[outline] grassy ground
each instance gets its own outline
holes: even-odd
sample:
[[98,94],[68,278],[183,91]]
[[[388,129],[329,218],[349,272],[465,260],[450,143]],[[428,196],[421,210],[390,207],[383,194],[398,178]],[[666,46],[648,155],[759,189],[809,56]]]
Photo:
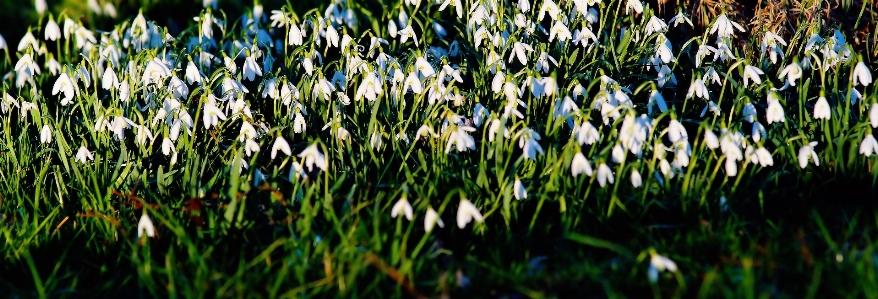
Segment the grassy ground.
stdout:
[[[870,7],[856,2],[764,2],[755,7],[723,2],[645,3],[642,13],[624,13],[632,1],[591,3],[600,20],[592,24],[575,10],[575,1],[558,2],[562,17],[540,16],[544,1],[533,1],[527,12],[515,1],[449,1],[449,7],[426,1],[342,1],[337,15],[320,2],[265,3],[258,26],[276,43],[260,44],[267,37],[244,25],[255,16],[251,3],[229,1],[209,10],[184,1],[105,1],[117,5],[117,17],[96,13],[80,2],[51,2],[47,14],[20,7],[21,24],[1,32],[9,45],[0,67],[4,94],[0,116],[0,293],[13,297],[366,297],[502,297],[667,297],[796,298],[875,297],[878,292],[878,215],[875,203],[878,153],[859,153],[878,116],[874,86],[853,81],[859,64],[874,71],[876,23]],[[592,30],[599,45],[583,46],[548,35],[559,25]],[[92,43],[80,32],[53,42],[44,38],[48,17],[98,35]],[[136,31],[138,7],[161,34],[141,49],[124,36],[151,30]],[[777,63],[759,46],[768,30],[786,39]],[[652,15],[666,22],[680,11],[694,22],[646,34]],[[804,69],[797,85],[777,91],[787,80],[777,73],[808,60],[818,66]],[[698,58],[698,45],[727,45],[737,59]],[[711,31],[723,15],[745,26],[725,40]],[[642,144],[635,146],[624,136],[633,126],[625,118],[647,120]],[[425,92],[408,91],[392,81],[394,67],[423,85]],[[708,96],[687,96],[690,87],[710,74],[717,71],[719,83],[707,83]],[[184,96],[172,78],[186,82],[189,60],[198,65],[202,82],[187,82]],[[73,78],[70,104],[55,89],[62,72]],[[463,79],[424,74],[420,57],[438,72],[446,65]],[[353,39],[352,44],[331,45],[326,25]],[[369,81],[384,88],[373,101],[357,95]],[[391,215],[403,197],[412,206],[413,219]],[[762,165],[744,149],[766,148],[773,162]],[[459,223],[469,201],[485,220]],[[42,72],[29,75],[15,65],[33,56]],[[387,26],[414,27],[415,39],[403,40]],[[313,149],[326,156],[324,167],[309,165],[306,154]],[[588,143],[578,137],[587,123],[596,128],[597,140]],[[286,99],[271,94],[287,83],[301,93]],[[248,81],[248,59],[256,54],[261,74]],[[29,27],[38,46],[15,49]],[[445,227],[424,228],[430,210],[437,212]],[[292,24],[306,29],[302,43],[289,42]],[[595,172],[574,174],[579,152]],[[662,83],[656,71],[666,65],[678,84]],[[536,91],[546,77],[557,83],[548,97]],[[317,91],[323,78],[338,89],[325,98]],[[674,58],[665,62],[656,52],[666,39]],[[818,119],[819,97],[827,98],[829,119]],[[811,162],[799,165],[810,141],[817,141]],[[505,22],[477,20],[479,6]],[[783,121],[773,120],[773,96],[779,97]],[[420,125],[429,125],[438,137],[417,138]],[[204,34],[202,22],[208,14],[221,21]],[[453,144],[461,131],[473,139],[472,147]],[[283,9],[284,24],[270,26],[274,9]],[[526,43],[535,50],[514,58],[517,43]],[[505,66],[500,77],[490,54],[497,51]],[[107,68],[113,69],[119,81],[103,87]],[[54,75],[46,62],[56,58],[64,68]],[[747,73],[753,67],[765,72],[757,84]],[[707,130],[719,137],[722,147],[710,146]],[[650,94],[662,94],[668,109],[661,109]],[[273,150],[279,139],[289,144],[289,153]],[[370,49],[389,55],[387,69]],[[141,236],[141,226],[154,226],[155,236]],[[562,113],[564,96],[578,108]],[[226,116],[208,127],[204,115]],[[479,42],[478,28],[486,28],[492,36]],[[824,38],[813,50],[807,45],[814,35]],[[535,28],[514,24],[518,13]],[[612,184],[597,170],[607,163]],[[372,37],[384,37],[388,44],[375,48]],[[166,75],[152,68],[155,61],[169,69]],[[479,106],[490,114],[478,125]],[[756,122],[748,121],[747,107],[754,107]],[[92,159],[78,157],[82,147],[91,152]],[[159,73],[157,82],[145,83],[152,71]],[[458,47],[460,55],[436,55]],[[540,60],[550,66],[547,73],[536,67]],[[528,151],[528,142],[538,142],[540,150]],[[448,34],[444,38],[432,24],[440,24]],[[122,82],[131,90],[124,101]],[[557,64],[539,57],[545,51]],[[766,133],[752,134],[758,123]]]

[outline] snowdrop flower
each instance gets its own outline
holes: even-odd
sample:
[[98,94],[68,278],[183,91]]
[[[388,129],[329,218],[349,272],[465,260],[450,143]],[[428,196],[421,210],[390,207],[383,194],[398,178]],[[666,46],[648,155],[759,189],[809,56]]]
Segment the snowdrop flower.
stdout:
[[83,145],[82,145],[77,152],[75,156],[75,160],[79,162],[84,164],[91,160],[92,162],[94,159],[94,157],[92,153]]
[[409,25],[403,29],[398,31],[398,35],[400,36],[400,43],[406,43],[410,37],[414,42],[417,48],[418,46],[419,48],[419,41],[412,27]]
[[522,65],[527,65],[527,55],[526,51],[528,52],[532,52],[535,50],[529,45],[524,43],[518,42],[513,43],[513,48],[510,54],[508,61],[510,64],[516,56],[518,60]]
[[46,41],[50,41],[48,40],[54,41],[58,40],[61,36],[61,30],[59,26],[54,20],[54,18],[50,15],[49,21],[48,22],[44,30],[44,37]]
[[144,210],[144,212],[138,223],[137,229],[138,233],[137,234],[139,240],[144,234],[149,237],[153,239],[156,235],[155,230],[153,223],[150,218]]
[[325,157],[319,150],[316,145],[317,144],[312,144],[300,153],[299,152],[298,157],[305,159],[303,164],[308,168],[308,171],[312,171],[314,166],[316,166],[325,172],[328,165],[328,163]]
[[524,199],[527,198],[527,191],[525,187],[520,180],[520,179],[516,178],[513,185],[514,193],[514,197],[518,200]]
[[152,142],[150,141],[154,140],[154,137],[150,130],[146,126],[140,125],[141,126],[137,126],[137,132],[135,136],[136,143],[142,146],[148,141]]
[[667,127],[669,140],[673,143],[675,143],[680,140],[688,140],[688,134],[684,126],[680,122],[675,119],[672,119]]
[[442,4],[439,9],[439,11],[443,11],[448,5],[453,3],[453,5],[455,8],[456,14],[458,18],[459,19],[463,18],[463,5],[460,0],[445,0]]
[[597,172],[597,176],[598,182],[601,187],[605,187],[607,183],[612,184],[614,183],[614,176],[611,169],[605,163],[601,163],[598,168]]
[[764,127],[760,122],[756,121],[753,124],[751,132],[751,137],[753,138],[754,142],[759,142],[763,137],[767,137],[767,133],[765,128]]
[[456,219],[459,228],[461,229],[465,228],[468,223],[474,220],[478,223],[485,221],[483,217],[479,211],[468,199],[462,198],[459,205]]
[[638,169],[633,169],[630,178],[632,185],[634,188],[638,188],[642,186],[642,178],[640,173]]
[[272,147],[271,154],[271,159],[275,159],[277,155],[278,150],[279,150],[288,156],[291,156],[291,150],[289,145],[285,139],[281,136],[278,136],[275,140],[275,141]]
[[589,162],[581,152],[577,152],[574,156],[571,162],[571,171],[573,176],[576,177],[580,174],[584,174],[590,177],[593,175],[593,171]]
[[109,91],[114,88],[120,84],[119,80],[115,72],[111,66],[108,66],[105,70],[102,79],[102,88]]
[[35,0],[34,2],[34,6],[37,13],[41,15],[46,12],[48,6],[47,5],[46,0]]
[[652,15],[649,20],[644,29],[647,36],[651,35],[657,32],[663,32],[668,30],[667,24],[662,20],[654,15]]
[[773,32],[768,31],[764,33],[763,38],[761,42],[761,51],[764,55],[767,48],[769,51],[769,58],[772,64],[776,63],[778,53],[783,60],[784,53],[777,44],[787,46],[787,42],[781,37]]
[[878,143],[871,133],[867,133],[865,137],[862,141],[859,147],[859,153],[869,158],[874,152],[878,156]]
[[650,116],[653,112],[653,106],[658,106],[661,113],[665,112],[668,108],[666,103],[664,99],[661,94],[656,90],[652,90],[650,94],[649,100],[647,105],[648,113]]
[[380,150],[383,145],[383,140],[381,137],[381,132],[376,131],[375,133],[374,131],[370,137],[369,143],[371,148],[375,150]]
[[59,77],[54,83],[52,91],[52,95],[58,95],[59,93],[63,93],[63,97],[61,101],[62,106],[66,106],[72,104],[73,102],[72,100],[75,93],[75,84],[72,80],[67,73],[62,73]]
[[818,99],[814,107],[814,119],[822,119],[829,120],[831,116],[831,110],[829,105],[825,97],[821,95]]
[[778,79],[782,79],[786,78],[786,84],[792,86],[796,86],[796,80],[803,77],[803,71],[801,66],[796,62],[792,62],[783,69],[778,75]]
[[415,135],[415,140],[419,139],[422,136],[427,136],[427,137],[431,136],[438,139],[439,135],[438,134],[434,132],[432,128],[428,125],[424,123],[417,131]]
[[226,116],[223,111],[218,108],[213,100],[209,100],[204,106],[203,118],[203,122],[206,129],[210,129],[211,126],[216,126],[220,120],[226,120]]
[[720,145],[717,137],[714,132],[710,129],[706,129],[705,132],[704,136],[704,140],[708,148],[713,149],[719,148]]
[[698,78],[694,79],[688,90],[686,97],[688,99],[694,96],[704,99],[708,99],[709,96],[707,88],[702,78],[698,77]]
[[475,150],[475,142],[472,136],[471,136],[466,132],[472,132],[476,129],[471,127],[461,125],[456,127],[458,128],[452,132],[447,142],[445,153],[449,153],[452,147],[455,146],[458,152],[463,152],[468,149]]
[[421,79],[432,76],[436,74],[436,72],[432,65],[428,62],[426,58],[422,57],[418,57],[415,62],[415,70],[417,71],[418,75]]
[[413,218],[413,209],[411,205],[404,194],[396,203],[392,208],[391,213],[391,217],[394,218],[403,213],[410,222]]
[[592,145],[600,140],[600,134],[594,126],[588,121],[584,121],[582,125],[576,131],[577,137],[577,141],[580,146],[584,144]]
[[44,124],[41,130],[40,135],[40,139],[41,143],[46,144],[50,144],[52,140],[52,132],[48,124]]
[[752,80],[756,85],[761,84],[761,78],[758,76],[765,74],[762,70],[756,67],[750,65],[744,66],[744,72],[743,76],[745,88],[749,86],[749,80]]
[[852,79],[854,86],[861,84],[864,86],[867,86],[871,84],[873,79],[870,71],[863,61],[859,61],[856,65],[853,72]]
[[637,14],[639,14],[643,12],[643,4],[638,0],[627,0],[626,3],[625,12],[626,10],[626,15],[630,14],[629,9],[633,9]]
[[[546,52],[541,52],[541,53],[537,60],[537,66],[536,68],[538,72],[547,73],[551,72],[550,71],[550,66],[549,62],[551,61],[556,67],[558,66],[558,62],[551,56]],[[495,80],[496,82],[496,78],[495,76]]]
[[784,113],[783,108],[777,98],[778,96],[773,92],[769,92],[768,101],[768,107],[766,113],[766,117],[769,124],[776,122],[785,122],[785,117]]
[[752,146],[748,147],[745,153],[745,156],[749,157],[751,163],[755,164],[759,164],[761,167],[765,167],[773,165],[773,159],[770,152],[765,148],[760,146],[754,150]]
[[428,207],[425,217],[424,223],[424,227],[425,231],[429,233],[433,230],[434,226],[438,224],[440,228],[444,228],[444,222],[440,219],[438,214],[432,207]]
[[870,109],[869,117],[872,128],[878,128],[878,103],[872,103]]
[[691,20],[683,14],[682,9],[678,14],[671,18],[668,23],[673,24],[675,28],[676,27],[681,24],[685,23],[690,25],[691,28],[693,26]]
[[557,20],[559,16],[562,12],[555,2],[551,0],[544,0],[538,15],[537,21],[542,21],[547,12],[552,20]]
[[544,154],[543,149],[537,141],[541,139],[540,135],[532,129],[525,128],[521,134],[519,138],[519,146],[523,151],[523,156],[528,159],[535,159],[537,156],[537,151],[540,155]]
[[249,55],[245,60],[243,68],[243,76],[244,80],[253,81],[257,75],[261,77],[263,75],[261,67],[256,63],[254,55]]
[[659,272],[666,271],[673,272],[677,272],[678,268],[674,262],[668,258],[657,254],[654,250],[650,250],[651,259],[650,260],[650,265],[648,271],[648,278],[652,283],[656,283],[658,279]]
[[153,83],[158,84],[162,82],[166,78],[172,75],[169,68],[160,60],[157,58],[153,58],[155,59],[149,61],[144,71],[143,77],[143,84],[148,85]]
[[36,51],[40,48],[39,43],[30,31],[28,31],[23,37],[20,41],[17,48],[18,51],[21,52],[30,47],[35,51]]
[[162,153],[166,156],[170,155],[172,152],[176,154],[176,151],[175,146],[173,142],[169,137],[165,137],[162,141]]
[[557,37],[560,41],[565,42],[571,39],[572,37],[571,33],[567,27],[564,23],[560,21],[556,21],[552,27],[550,33],[549,42],[551,42]]
[[716,19],[710,29],[710,35],[715,33],[720,37],[727,38],[731,37],[734,33],[735,28],[736,29],[742,32],[746,31],[737,23],[730,21],[726,15],[727,14],[722,14]]
[[815,166],[819,166],[819,158],[814,148],[818,143],[817,141],[813,141],[801,147],[798,153],[798,158],[799,166],[803,169],[807,167],[809,163],[809,159],[814,162]]

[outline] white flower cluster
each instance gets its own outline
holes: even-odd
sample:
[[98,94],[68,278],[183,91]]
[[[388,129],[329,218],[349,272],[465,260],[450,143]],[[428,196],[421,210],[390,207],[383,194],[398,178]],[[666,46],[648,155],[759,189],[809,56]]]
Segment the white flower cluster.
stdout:
[[[641,171],[653,172],[660,185],[680,174],[697,158],[717,155],[723,162],[726,176],[736,176],[745,165],[773,166],[772,149],[785,144],[767,144],[776,128],[789,122],[784,106],[795,101],[793,93],[808,93],[802,82],[817,72],[850,72],[849,98],[831,103],[824,94],[816,98],[811,118],[824,122],[858,110],[855,105],[872,81],[871,71],[837,29],[828,39],[812,33],[800,54],[790,50],[786,41],[774,32],[763,32],[757,58],[734,50],[735,35],[745,30],[723,13],[691,47],[680,48],[684,40],[673,40],[669,32],[692,23],[682,11],[665,22],[637,0],[626,0],[624,12],[635,21],[611,36],[602,21],[617,17],[601,0],[541,1],[532,5],[529,0],[429,1],[409,0],[387,13],[386,28],[355,37],[362,18],[347,1],[336,0],[323,11],[300,16],[285,7],[266,16],[259,5],[238,20],[228,20],[211,8],[213,1],[193,21],[193,27],[176,36],[141,15],[108,31],[92,31],[71,18],[47,19],[42,41],[29,31],[16,47],[17,60],[0,105],[5,116],[18,112],[21,122],[36,121],[41,125],[40,141],[47,145],[70,134],[52,134],[63,126],[41,118],[56,110],[75,116],[92,136],[66,141],[82,143],[75,160],[85,164],[96,159],[91,151],[112,150],[98,145],[100,139],[124,140],[133,129],[135,144],[144,152],[160,151],[173,165],[179,162],[178,153],[208,146],[238,149],[247,157],[236,164],[261,174],[255,158],[269,143],[271,161],[294,154],[287,139],[300,141],[319,137],[327,128],[333,145],[367,144],[375,155],[388,154],[387,147],[407,151],[434,146],[436,155],[460,155],[495,147],[527,163],[542,163],[549,152],[565,147],[563,160],[572,177],[595,175],[591,162],[597,163],[596,180],[601,187],[612,184],[626,171],[634,188],[643,186]],[[335,171],[317,143],[310,143],[289,166],[289,180],[308,177],[305,170]],[[604,67],[580,65],[609,54],[620,44],[646,52],[631,66]],[[817,143],[800,138],[799,166],[820,165]],[[483,219],[474,204],[463,198],[459,207],[458,226]],[[862,136],[861,155],[878,155],[878,145],[870,131]],[[414,217],[406,197],[392,207],[392,216]],[[423,10],[458,18],[450,22],[414,19]],[[514,197],[526,200],[528,179],[514,179]],[[428,208],[425,229],[443,225],[433,208]],[[868,118],[872,128],[878,127],[878,104],[870,103]],[[67,46],[49,54],[48,41],[63,41]],[[722,98],[725,88],[734,88],[741,96],[734,99]],[[771,72],[776,68],[783,87],[773,88]],[[229,137],[213,143],[196,132]],[[637,168],[623,167],[634,158],[645,161]],[[669,101],[664,100],[680,88],[688,92]],[[679,86],[678,78],[691,77],[690,86]],[[391,110],[393,117],[374,116]],[[645,72],[634,77],[622,71]],[[40,92],[51,83],[51,94]],[[690,113],[693,103],[702,113]],[[151,148],[158,137],[162,146]],[[692,66],[692,74],[679,69]],[[188,140],[204,142],[192,147]]]

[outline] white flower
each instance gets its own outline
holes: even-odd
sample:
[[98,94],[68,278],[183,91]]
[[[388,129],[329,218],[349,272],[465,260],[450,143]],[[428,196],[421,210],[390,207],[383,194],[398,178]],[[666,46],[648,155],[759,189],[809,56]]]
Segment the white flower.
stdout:
[[794,62],[784,68],[778,75],[778,79],[784,79],[786,76],[786,84],[788,84],[795,87],[797,79],[802,78],[803,74],[803,70],[799,64]]
[[677,265],[671,260],[668,258],[660,255],[651,250],[650,255],[651,253],[650,265],[648,271],[648,277],[650,281],[654,283],[658,281],[658,276],[659,272],[666,270],[670,272],[676,272],[678,269]]
[[[49,40],[54,41],[58,40],[61,36],[61,30],[59,26],[54,20],[51,16],[44,30],[44,36],[45,40]],[[37,0],[40,1],[45,1],[43,0]]]
[[878,103],[872,103],[870,109],[869,115],[870,121],[872,128],[878,128]]
[[578,175],[583,173],[590,177],[593,175],[593,171],[589,162],[581,152],[577,152],[574,156],[571,162],[571,170],[573,177],[577,177]]
[[658,106],[660,112],[665,112],[668,108],[666,103],[662,95],[656,90],[652,90],[650,94],[649,100],[647,106],[649,115],[651,115],[653,111],[653,106]]
[[400,43],[406,43],[410,37],[414,42],[417,48],[418,46],[419,48],[419,41],[416,35],[416,34],[411,26],[408,26],[403,29],[398,31],[398,33],[400,37]]
[[859,153],[867,157],[871,156],[873,152],[878,156],[878,143],[871,133],[867,133],[865,137],[861,143],[859,147]]
[[675,27],[681,24],[685,23],[690,25],[690,27],[693,26],[691,20],[683,14],[682,9],[678,14],[671,18],[668,23],[675,25],[673,26]]
[[432,65],[428,62],[426,58],[422,57],[417,57],[415,64],[415,69],[421,79],[432,76],[436,73]]
[[138,223],[137,229],[138,233],[137,234],[139,240],[144,234],[149,237],[153,239],[156,235],[155,230],[153,223],[150,218],[144,210],[144,212]]
[[108,91],[116,87],[120,84],[119,80],[115,72],[112,67],[108,66],[105,71],[102,77],[102,88]]
[[744,66],[744,72],[743,76],[745,88],[749,86],[749,80],[753,80],[754,84],[761,84],[761,78],[758,76],[765,74],[762,70],[756,67],[750,65]]
[[643,12],[643,4],[638,0],[627,0],[626,3],[625,12],[626,10],[626,15],[630,13],[628,9],[633,9],[635,12],[639,14]]
[[433,130],[429,125],[425,124],[424,124],[417,130],[415,136],[415,140],[419,139],[422,136],[431,136],[435,138],[439,138],[439,135],[433,131]]
[[[770,152],[760,145],[753,154],[749,155],[752,163],[758,163],[760,166],[765,167],[773,165],[773,159]],[[748,152],[752,151],[752,146],[747,148]]]
[[820,96],[817,101],[814,107],[814,119],[822,119],[829,120],[831,116],[831,110],[829,105],[825,97]]
[[709,94],[706,85],[701,77],[694,79],[688,90],[686,97],[688,99],[694,96],[704,99],[708,99]]
[[261,150],[259,145],[255,140],[251,139],[246,139],[244,148],[247,156],[250,157],[254,152],[258,152]]
[[147,85],[155,83],[155,84],[159,84],[166,78],[171,76],[170,70],[162,61],[157,58],[153,58],[155,59],[149,61],[144,71],[143,76],[143,83]]
[[720,37],[727,38],[734,34],[734,29],[744,32],[745,31],[743,27],[727,18],[726,14],[721,14],[715,21],[710,30],[710,34],[718,33],[716,34]]
[[642,186],[642,178],[640,173],[638,169],[634,169],[631,174],[630,180],[631,180],[632,185],[634,188],[638,188]]
[[556,21],[552,27],[550,33],[549,41],[552,42],[556,36],[562,42],[570,40],[572,37],[571,33],[567,27],[564,23],[560,21]]
[[245,60],[243,68],[243,77],[245,80],[252,81],[254,80],[256,76],[262,76],[263,74],[261,68],[255,60],[255,55],[249,55]]
[[468,149],[475,150],[475,142],[473,138],[466,132],[472,132],[476,129],[471,127],[465,126],[457,126],[456,130],[452,131],[446,145],[445,154],[449,153],[452,147],[452,146],[456,146],[457,152],[463,152]]
[[438,224],[440,228],[444,228],[444,222],[440,219],[438,214],[432,207],[428,207],[425,217],[424,224],[424,228],[426,232],[431,232],[435,225]]
[[439,11],[443,11],[447,6],[453,2],[453,5],[455,8],[458,19],[463,18],[463,6],[461,2],[461,0],[445,0],[441,6],[440,5]]
[[47,144],[51,143],[52,139],[52,132],[48,124],[44,124],[41,130],[40,136],[40,140],[42,144]]
[[765,128],[760,122],[756,121],[753,124],[751,132],[751,137],[753,138],[754,142],[759,142],[763,137],[767,137],[767,132]]
[[518,60],[522,65],[527,65],[527,54],[525,51],[529,52],[533,52],[535,50],[529,45],[524,43],[518,42],[513,43],[513,48],[507,61],[511,63],[516,56]]
[[769,124],[776,122],[785,122],[785,117],[783,109],[778,99],[776,99],[777,95],[772,92],[769,92],[768,101],[768,107],[766,113],[766,117]]
[[523,156],[527,159],[535,159],[537,156],[537,151],[540,155],[544,154],[543,149],[537,141],[541,139],[540,135],[532,129],[528,128],[524,129],[519,138],[519,146],[523,151]]
[[542,21],[542,20],[547,12],[551,18],[556,21],[558,17],[562,12],[558,6],[551,0],[544,0],[538,15],[537,22]]
[[861,84],[867,86],[871,84],[873,79],[870,71],[863,61],[859,61],[855,67],[853,72],[852,79],[854,86]]
[[584,144],[591,145],[601,140],[600,134],[594,126],[588,121],[584,121],[580,127],[576,131],[577,137],[577,141],[580,146]]
[[663,32],[668,30],[667,24],[662,20],[654,15],[650,17],[650,18],[644,29],[647,36],[657,32]]
[[28,47],[32,47],[33,50],[36,51],[40,48],[39,43],[30,31],[28,31],[23,37],[20,41],[17,48],[18,51],[21,52],[28,48]]
[[299,152],[298,157],[305,159],[303,164],[311,171],[315,165],[325,172],[328,165],[328,163],[325,157],[319,150],[316,144],[312,144],[300,153]]
[[215,102],[210,100],[204,105],[203,114],[203,122],[206,129],[210,129],[211,126],[215,126],[219,123],[219,119],[226,120],[226,116],[223,111],[216,107]]
[[684,126],[680,122],[673,118],[668,125],[668,136],[671,143],[675,143],[680,140],[688,140],[688,134]]
[[292,155],[291,154],[291,150],[289,145],[285,139],[281,136],[278,136],[275,141],[272,147],[271,154],[271,158],[274,159],[276,158],[278,150],[282,151],[282,152],[288,156]]
[[75,93],[75,84],[72,80],[67,73],[62,73],[59,77],[55,82],[53,86],[52,93],[53,95],[57,95],[62,91],[64,96],[61,101],[62,106],[66,106],[72,104],[73,102],[72,100]]
[[175,145],[171,139],[167,137],[164,137],[162,143],[162,153],[166,156],[170,155],[172,152],[176,153]]
[[813,160],[815,166],[819,166],[819,158],[814,148],[818,143],[817,141],[813,141],[801,147],[798,153],[798,158],[799,166],[803,169],[807,167],[809,160]]
[[605,187],[607,183],[612,184],[614,183],[614,176],[611,169],[605,164],[607,163],[601,163],[598,168],[597,172],[597,176],[598,182],[601,187]]
[[718,139],[714,132],[710,129],[706,129],[705,132],[704,136],[704,140],[708,148],[713,149],[717,149],[720,145]]
[[47,5],[46,0],[35,0],[34,2],[34,6],[37,13],[41,15],[41,14],[45,13],[47,9]]
[[189,94],[189,90],[185,83],[181,80],[175,76],[171,76],[171,80],[169,81],[168,88],[176,99],[183,100],[187,98]]
[[83,164],[90,160],[94,160],[94,157],[92,153],[83,145],[82,145],[77,152],[75,156],[75,160]]
[[411,205],[407,200],[405,195],[403,195],[392,208],[391,213],[391,217],[394,218],[403,213],[410,222],[413,218],[413,209]]
[[148,141],[150,141],[154,140],[154,137],[150,130],[146,126],[140,125],[141,126],[137,126],[137,132],[135,136],[136,143],[137,143],[142,146],[143,145]]
[[527,191],[525,187],[520,180],[520,179],[516,178],[513,185],[514,195],[514,197],[518,200],[524,199],[527,198]]
[[484,221],[483,217],[477,208],[466,198],[462,198],[459,205],[456,219],[459,228],[462,229],[470,222],[474,220],[478,223],[480,223]]

